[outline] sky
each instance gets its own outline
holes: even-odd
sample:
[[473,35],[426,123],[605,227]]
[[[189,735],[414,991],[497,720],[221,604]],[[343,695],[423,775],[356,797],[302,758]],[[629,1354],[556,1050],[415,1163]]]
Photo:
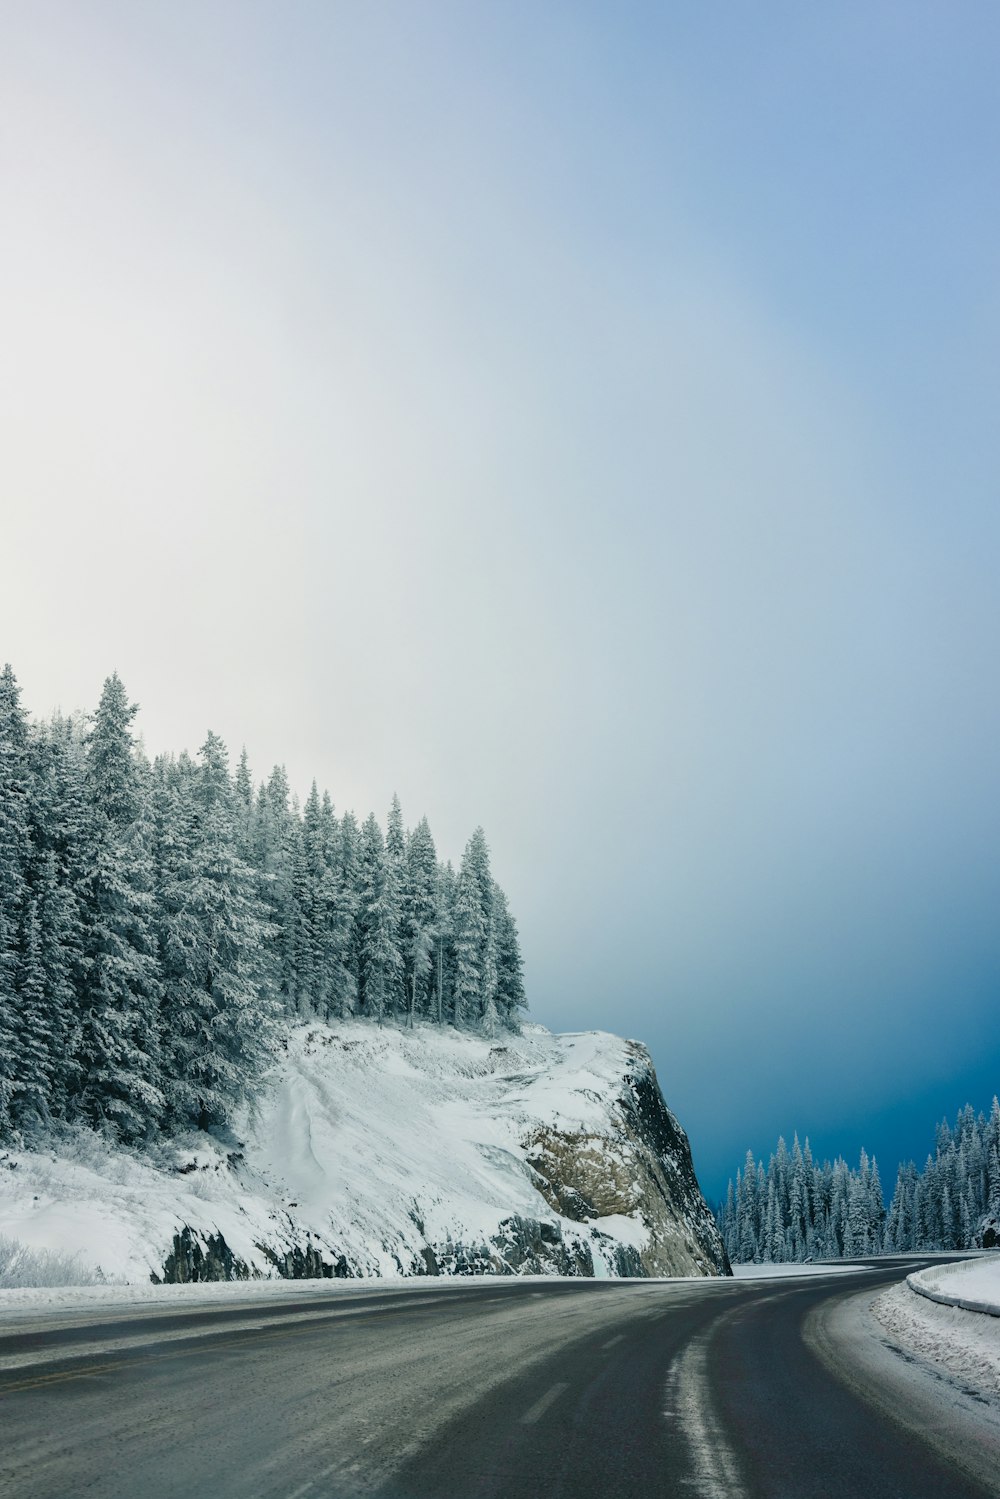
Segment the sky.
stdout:
[[557,1029],[604,1028],[645,1040],[713,1197],[743,1158],[799,1131],[818,1155],[875,1151],[884,1178],[931,1147],[935,1120],[1000,1089],[1000,676],[999,346],[1000,342],[1000,12],[988,4],[699,5],[399,2],[0,3],[0,660],[10,658],[32,712],[92,707],[114,668],[138,703],[147,750],[196,748],[211,727],[262,774],[280,760],[302,795],[315,776],[341,809],[385,811],[395,790],[410,823],[427,813],[441,853],[456,859],[479,822],[520,924],[533,1017]]

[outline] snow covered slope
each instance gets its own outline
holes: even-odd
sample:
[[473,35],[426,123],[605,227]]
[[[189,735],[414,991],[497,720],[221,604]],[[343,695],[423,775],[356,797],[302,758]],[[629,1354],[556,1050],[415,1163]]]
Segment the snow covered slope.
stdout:
[[664,1104],[646,1048],[599,1031],[557,1036],[536,1025],[495,1041],[426,1024],[409,1033],[353,1021],[331,1027],[313,1024],[294,1030],[270,1091],[235,1139],[189,1136],[153,1158],[108,1149],[96,1137],[78,1132],[49,1153],[9,1152],[0,1157],[0,1234],[40,1248],[72,1251],[109,1278],[182,1280],[259,1276],[394,1276],[418,1274],[553,1273],[588,1275],[680,1275],[729,1272],[716,1225],[697,1187],[686,1136]]

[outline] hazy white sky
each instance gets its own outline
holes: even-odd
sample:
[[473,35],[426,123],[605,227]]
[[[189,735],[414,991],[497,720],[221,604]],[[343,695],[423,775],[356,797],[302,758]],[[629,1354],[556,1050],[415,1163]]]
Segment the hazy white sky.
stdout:
[[138,701],[148,749],[196,747],[211,726],[262,772],[281,759],[301,792],[315,774],[341,807],[383,810],[397,789],[410,822],[427,812],[442,852],[455,856],[480,820],[521,924],[534,1014],[558,1027],[605,1026],[647,1039],[711,1190],[749,1145],[766,1150],[779,1129],[811,1131],[818,1149],[923,1150],[936,1111],[988,1099],[1000,1081],[996,1004],[1000,972],[997,410],[1000,265],[996,184],[998,21],[992,6],[776,6],[744,16],[663,6],[412,4],[18,4],[0,2],[0,505],[0,641],[35,712],[92,705],[113,667]]

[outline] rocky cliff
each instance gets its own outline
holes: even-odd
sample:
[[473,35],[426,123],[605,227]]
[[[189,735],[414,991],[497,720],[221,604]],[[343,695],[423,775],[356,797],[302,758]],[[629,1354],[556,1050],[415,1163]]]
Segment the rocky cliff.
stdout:
[[75,1249],[113,1278],[191,1280],[252,1276],[337,1277],[445,1274],[712,1275],[730,1272],[717,1228],[697,1186],[686,1135],[663,1101],[649,1055],[638,1043],[597,1032],[555,1036],[537,1025],[495,1041],[425,1025],[409,1033],[353,1021],[339,1026],[303,1026],[291,1034],[276,1076],[255,1117],[243,1120],[236,1138],[190,1137],[151,1160],[106,1149],[82,1135],[47,1155],[8,1153],[0,1201],[0,1232],[38,1246]]

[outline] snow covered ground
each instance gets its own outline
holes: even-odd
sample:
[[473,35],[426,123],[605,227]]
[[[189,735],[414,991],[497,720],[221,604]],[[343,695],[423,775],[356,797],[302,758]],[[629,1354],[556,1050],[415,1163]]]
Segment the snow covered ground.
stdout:
[[895,1348],[932,1366],[939,1376],[949,1377],[967,1391],[971,1390],[1000,1409],[1000,1255],[993,1254],[955,1263],[942,1264],[912,1273],[902,1285],[893,1288],[874,1301],[873,1312]]
[[[158,1284],[146,1282],[0,1289],[0,1318],[5,1324],[18,1312],[52,1311],[85,1312],[100,1309],[113,1313],[137,1306],[163,1308],[234,1304],[246,1298],[276,1300],[335,1292],[346,1297],[397,1288],[407,1290],[412,1283],[400,1281],[389,1287],[362,1280],[334,1281],[320,1279],[296,1280],[274,1278],[249,1281],[209,1281],[185,1284]],[[454,1280],[439,1284],[459,1286],[469,1282]]]
[[969,1311],[1000,1317],[1000,1254],[990,1254],[962,1262],[940,1265],[916,1272],[908,1278],[910,1288],[927,1299],[957,1306]]
[[858,1268],[855,1264],[838,1262],[824,1262],[790,1263],[737,1263],[732,1266],[734,1278],[746,1280],[779,1279],[843,1273],[850,1273]]
[[[624,1125],[627,1078],[653,1076],[647,1053],[636,1044],[598,1031],[558,1036],[536,1025],[496,1041],[424,1024],[411,1033],[356,1021],[338,1026],[307,1025],[293,1032],[277,1076],[256,1117],[241,1120],[237,1138],[190,1136],[147,1156],[111,1148],[90,1132],[77,1131],[47,1152],[0,1152],[0,1235],[35,1249],[77,1256],[81,1276],[148,1286],[172,1250],[235,1257],[237,1272],[256,1277],[336,1271],[340,1276],[393,1277],[418,1273],[557,1269],[560,1255],[599,1274],[621,1273],[626,1258],[649,1253],[650,1230],[634,1142]],[[699,1195],[688,1193],[658,1230],[673,1246],[676,1273],[713,1273],[702,1244],[714,1228]],[[600,1187],[589,1202],[554,1203],[548,1173],[560,1155]]]
[[[964,1261],[937,1265],[916,1272],[875,1299],[871,1310],[888,1345],[909,1360],[925,1366],[938,1380],[947,1379],[967,1394],[971,1392],[1000,1411],[1000,1255],[990,1255]],[[928,1298],[928,1293],[935,1298],[947,1296],[996,1308],[997,1316]]]
[[905,1283],[890,1289],[874,1300],[872,1310],[890,1344],[910,1359],[917,1359],[932,1369],[938,1378],[948,1378],[966,1392],[972,1391],[995,1407],[1000,1409],[1000,1319],[936,1303],[918,1295]]

